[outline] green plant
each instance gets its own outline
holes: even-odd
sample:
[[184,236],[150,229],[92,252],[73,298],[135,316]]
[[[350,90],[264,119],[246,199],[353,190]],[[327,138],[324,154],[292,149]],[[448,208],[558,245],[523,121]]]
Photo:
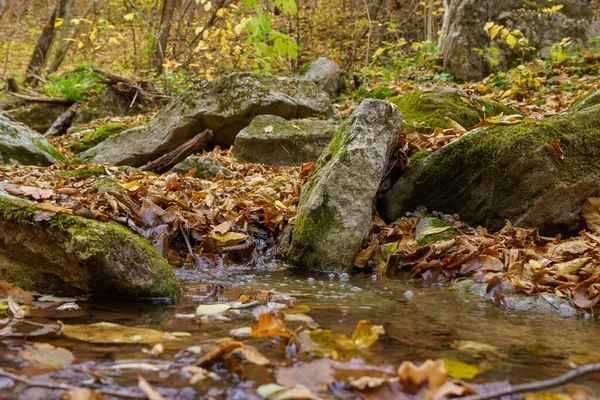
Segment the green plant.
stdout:
[[74,71],[65,73],[58,77],[56,74],[50,74],[47,81],[44,85],[44,92],[51,96],[63,96],[74,102],[82,101],[86,96],[92,92],[98,92],[104,88],[105,84],[101,83],[103,77],[89,68],[82,68]]
[[550,50],[551,59],[554,61],[561,62],[568,58],[568,54],[565,50],[565,48],[572,44],[571,37],[565,37],[567,38],[562,38],[560,42],[553,44]]
[[[258,5],[258,0],[245,0],[246,7],[254,7],[256,11],[256,15],[246,24],[246,30],[250,33],[246,41],[246,45],[252,47],[254,55],[254,61],[252,65],[253,71],[270,74],[272,71],[272,63],[282,65],[288,57],[294,60],[297,59],[297,54],[298,46],[292,37],[281,32],[273,30],[270,22],[276,17],[269,11],[270,1],[266,0],[266,3],[263,8]],[[295,16],[297,12],[296,0],[275,0],[274,5],[282,8],[284,12]]]

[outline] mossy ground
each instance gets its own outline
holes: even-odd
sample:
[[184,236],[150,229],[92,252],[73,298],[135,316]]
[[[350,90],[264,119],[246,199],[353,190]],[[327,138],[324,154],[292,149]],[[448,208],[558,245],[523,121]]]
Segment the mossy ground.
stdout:
[[87,168],[85,169],[78,169],[67,171],[63,171],[58,173],[59,175],[67,177],[82,178],[106,175],[105,169],[101,168]]
[[[452,228],[450,228],[442,232],[424,236],[417,240],[417,244],[420,246],[430,243],[444,241],[449,240],[460,234],[459,232]],[[450,227],[451,225],[445,221],[438,218],[433,218],[429,221],[430,228],[437,228]]]

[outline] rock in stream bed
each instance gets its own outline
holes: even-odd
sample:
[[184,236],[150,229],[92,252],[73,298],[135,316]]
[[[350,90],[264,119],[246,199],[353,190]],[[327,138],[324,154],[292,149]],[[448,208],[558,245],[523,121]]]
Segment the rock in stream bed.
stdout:
[[10,190],[11,185],[3,184],[0,188],[0,279],[8,281],[24,289],[65,294],[86,294],[120,296],[137,299],[159,297],[177,298],[180,293],[179,282],[167,261],[144,239],[115,222],[104,223],[61,212],[54,214],[44,212],[32,202],[11,195],[5,190]]

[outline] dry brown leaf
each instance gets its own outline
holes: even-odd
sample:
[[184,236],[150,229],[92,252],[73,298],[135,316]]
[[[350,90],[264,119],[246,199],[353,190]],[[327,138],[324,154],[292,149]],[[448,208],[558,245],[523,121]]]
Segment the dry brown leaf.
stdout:
[[284,323],[280,320],[276,318],[270,313],[264,313],[259,316],[259,320],[258,324],[252,327],[252,336],[257,337],[264,337],[277,336],[289,339],[292,336],[286,328]]
[[587,227],[597,233],[600,233],[600,198],[592,197],[588,197],[585,201],[582,208],[582,214],[586,223]]
[[564,159],[565,152],[564,152],[560,146],[559,141],[557,138],[554,138],[550,145],[553,149],[555,153],[555,154],[559,155],[560,159]]
[[374,251],[378,245],[378,243],[377,242],[370,245],[366,248],[359,252],[356,256],[354,260],[354,265],[358,268],[362,268],[366,267],[372,256]]
[[245,345],[240,348],[236,350],[243,354],[247,361],[257,365],[266,365],[270,363],[270,360],[261,353],[260,353],[256,347],[248,345]]
[[138,375],[138,388],[147,396],[149,400],[164,400],[164,397],[157,392],[141,375]]
[[410,383],[415,386],[419,386],[426,381],[429,389],[436,389],[447,383],[448,375],[443,360],[435,360],[437,361],[427,360],[417,368],[411,361],[406,361],[401,364],[398,370],[398,374],[400,381],[404,384]]

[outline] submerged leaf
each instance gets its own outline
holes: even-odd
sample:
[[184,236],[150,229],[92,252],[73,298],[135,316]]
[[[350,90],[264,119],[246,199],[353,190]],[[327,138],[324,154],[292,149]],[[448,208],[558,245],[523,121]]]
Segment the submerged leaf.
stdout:
[[59,347],[55,347],[47,343],[34,343],[33,346],[25,346],[26,350],[21,351],[19,355],[27,360],[41,364],[50,369],[63,369],[70,365],[74,360],[74,355],[69,350]]
[[117,324],[105,322],[77,325],[64,325],[61,333],[69,338],[92,343],[133,343],[154,344],[166,340],[170,340],[174,338],[171,334],[147,328],[122,326]]
[[444,359],[443,361],[446,369],[449,376],[456,379],[472,379],[480,373],[480,370],[476,367],[460,361]]
[[201,305],[197,307],[196,311],[196,315],[200,316],[201,315],[209,315],[220,314],[230,309],[232,307],[228,304],[214,304],[210,305]]

